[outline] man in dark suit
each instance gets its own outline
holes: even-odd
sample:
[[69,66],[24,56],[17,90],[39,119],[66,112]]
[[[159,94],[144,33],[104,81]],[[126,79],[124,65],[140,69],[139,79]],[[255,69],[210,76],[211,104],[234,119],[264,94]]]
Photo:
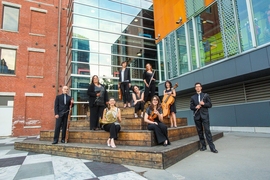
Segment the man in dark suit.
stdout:
[[130,95],[129,88],[131,87],[130,70],[131,69],[127,68],[127,63],[128,62],[124,61],[121,63],[122,67],[119,71],[119,81],[118,88],[121,88],[122,94],[123,96],[124,108],[128,106],[129,107],[131,107],[130,102],[131,98],[130,100]]
[[67,121],[71,102],[73,107],[73,101],[71,97],[72,96],[67,95],[68,89],[68,87],[67,86],[63,86],[61,95],[56,96],[54,108],[55,115],[56,121],[55,129],[54,134],[54,139],[52,144],[57,144],[58,142],[60,131],[61,125],[62,127],[62,132],[61,143],[65,143],[65,138],[67,125]]
[[208,108],[211,108],[212,106],[211,100],[208,94],[202,92],[202,87],[201,83],[195,83],[195,89],[197,93],[191,97],[190,105],[190,109],[194,111],[194,120],[197,130],[201,145],[200,151],[205,151],[206,149],[206,145],[204,136],[203,131],[204,129],[205,133],[206,139],[210,148],[211,152],[215,153],[219,152],[215,149],[215,145],[213,144],[212,135],[210,129],[209,115]]

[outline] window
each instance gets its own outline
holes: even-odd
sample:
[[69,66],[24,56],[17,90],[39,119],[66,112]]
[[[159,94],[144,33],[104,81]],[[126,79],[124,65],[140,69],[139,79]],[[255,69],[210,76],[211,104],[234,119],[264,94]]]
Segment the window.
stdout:
[[3,11],[3,20],[2,29],[7,30],[14,31],[18,31],[19,12],[19,8],[17,8],[9,6],[4,6]]
[[0,57],[1,61],[0,66],[0,74],[15,74],[15,70],[16,54],[16,50],[10,49],[6,49],[0,48]]

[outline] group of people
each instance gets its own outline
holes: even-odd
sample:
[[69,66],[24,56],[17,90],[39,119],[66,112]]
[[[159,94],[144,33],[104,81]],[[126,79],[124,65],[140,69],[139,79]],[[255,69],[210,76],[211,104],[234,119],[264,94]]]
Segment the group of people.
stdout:
[[[158,144],[162,144],[165,146],[170,145],[167,126],[163,122],[163,112],[160,98],[155,93],[155,74],[150,64],[146,64],[146,69],[143,74],[143,78],[145,85],[145,91],[141,91],[137,85],[132,86],[133,93],[132,94],[133,103],[135,108],[135,112],[134,116],[143,118],[147,124],[147,130],[153,130]],[[101,128],[111,133],[107,141],[107,145],[113,148],[116,147],[114,140],[116,140],[121,129],[121,110],[115,106],[116,102],[114,98],[108,98],[108,94],[105,87],[100,83],[97,75],[94,75],[89,86],[87,93],[89,97],[90,119],[90,130],[97,130]],[[208,94],[202,92],[202,87],[201,83],[196,83],[195,86],[196,94],[191,97],[190,108],[194,113],[194,120],[200,141],[201,146],[200,150],[202,151],[206,150],[206,144],[203,132],[205,132],[206,139],[211,151],[215,153],[219,152],[214,147],[210,128],[208,108],[212,108],[211,100]],[[61,142],[65,143],[65,133],[67,121],[67,113],[68,109],[73,102],[70,96],[67,95],[68,87],[64,86],[62,90],[62,94],[57,96],[55,102],[55,109],[54,107],[56,122],[53,145],[58,143],[59,133],[62,125],[62,138]],[[123,62],[122,67],[119,71],[119,88],[121,88],[124,104],[124,108],[131,107],[129,90],[131,86],[130,71],[127,67],[127,62]],[[176,107],[174,102],[170,107],[170,119],[171,127],[177,127],[176,118]],[[165,86],[164,95],[169,95],[174,98],[176,97],[176,93],[170,81],[166,81]],[[149,105],[144,114],[144,104],[148,99],[149,92],[151,95],[151,100]],[[137,113],[141,111],[140,115]]]

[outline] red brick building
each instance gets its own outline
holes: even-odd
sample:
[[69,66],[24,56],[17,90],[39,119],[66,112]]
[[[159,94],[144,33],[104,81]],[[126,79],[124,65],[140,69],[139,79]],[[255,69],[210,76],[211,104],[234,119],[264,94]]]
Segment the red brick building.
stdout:
[[1,24],[0,35],[0,56],[1,60],[0,73],[0,136],[23,136],[38,135],[41,130],[48,130],[54,129],[55,122],[53,109],[55,96],[61,92],[61,87],[65,84],[66,60],[65,52],[66,50],[66,35],[67,9],[68,0],[2,0],[0,6],[0,20]]

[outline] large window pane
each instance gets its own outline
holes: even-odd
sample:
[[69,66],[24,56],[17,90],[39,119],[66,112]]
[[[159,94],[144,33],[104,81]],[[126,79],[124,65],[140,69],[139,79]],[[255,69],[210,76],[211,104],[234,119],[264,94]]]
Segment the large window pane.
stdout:
[[74,6],[74,13],[76,13],[89,16],[94,17],[98,17],[98,9],[94,7],[83,5],[75,3]]
[[99,16],[100,18],[111,21],[120,22],[121,22],[121,14],[119,13],[114,12],[101,9],[100,8]]
[[182,74],[188,72],[188,58],[187,49],[186,38],[185,29],[183,25],[182,27],[177,30],[176,31],[177,40],[178,50],[179,63],[180,67],[180,74]]
[[98,39],[98,31],[92,30],[87,29],[83,28],[74,27],[73,30],[73,37],[84,38],[89,40],[93,40],[97,41]]
[[242,50],[244,51],[248,50],[252,48],[252,42],[249,25],[248,16],[246,1],[240,0],[238,0],[236,1],[237,5],[237,11],[239,20],[240,32],[241,35],[240,35]]
[[163,44],[161,40],[157,45],[158,54],[160,66],[160,79],[161,81],[165,81],[165,68],[164,66],[165,62],[164,64],[163,52],[163,48],[162,44]]
[[121,24],[120,24],[113,22],[100,20],[99,23],[99,29],[102,30],[108,31],[111,32],[120,33],[122,32],[121,28]]
[[121,4],[116,2],[114,2],[111,0],[100,0],[99,3],[99,7],[107,9],[111,9],[112,10],[121,12]]
[[4,6],[3,18],[3,22],[2,27],[4,30],[17,31],[18,31],[19,12],[19,9],[17,8],[6,6]]
[[98,20],[94,18],[88,17],[83,16],[74,14],[74,19],[73,24],[76,26],[84,27],[94,29],[98,29]]
[[72,62],[72,74],[77,74],[86,75],[90,75],[89,64],[76,63]]
[[253,16],[254,30],[256,37],[257,44],[260,45],[270,42],[270,2],[265,0],[266,1],[262,1],[252,0],[253,14],[254,12]]
[[4,49],[0,48],[0,62],[1,60],[0,67],[0,73],[3,74],[15,74],[15,70],[16,56],[16,50],[8,49]]
[[190,46],[191,58],[192,70],[197,69],[196,54],[195,46],[194,31],[192,23],[192,20],[191,20],[187,23],[189,36]]
[[220,24],[219,20],[217,4],[216,3],[209,7],[204,11],[196,18],[198,27],[198,31],[199,35],[198,34],[199,43],[200,61],[200,66],[203,66],[214,62],[223,58],[224,56],[223,46],[221,33],[220,28]]

